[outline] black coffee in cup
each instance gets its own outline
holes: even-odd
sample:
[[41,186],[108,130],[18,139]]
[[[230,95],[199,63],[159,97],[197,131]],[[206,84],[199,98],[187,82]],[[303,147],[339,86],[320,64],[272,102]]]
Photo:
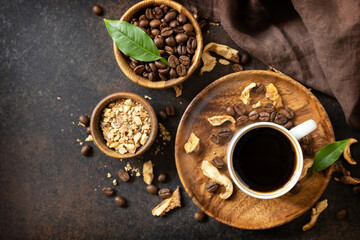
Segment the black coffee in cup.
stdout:
[[296,163],[296,157],[293,145],[289,139],[281,131],[268,127],[259,127],[251,130],[244,134],[236,144],[233,154],[233,167],[241,181],[251,189],[260,192],[271,192],[280,188],[288,182],[294,172]]

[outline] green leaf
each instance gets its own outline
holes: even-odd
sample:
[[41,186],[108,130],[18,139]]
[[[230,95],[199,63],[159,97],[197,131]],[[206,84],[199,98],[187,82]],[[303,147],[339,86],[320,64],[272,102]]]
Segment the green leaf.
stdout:
[[131,57],[139,61],[148,62],[159,60],[168,66],[170,65],[167,60],[161,56],[156,46],[151,38],[147,34],[147,33],[140,28],[136,26],[124,21],[114,20],[110,20],[104,19],[105,24],[108,31],[113,40],[121,52],[122,52],[126,55]]
[[350,139],[346,139],[344,140],[335,142],[327,145],[318,151],[315,157],[312,169],[312,174],[319,171],[323,170],[330,166],[336,161],[337,161],[343,152]]

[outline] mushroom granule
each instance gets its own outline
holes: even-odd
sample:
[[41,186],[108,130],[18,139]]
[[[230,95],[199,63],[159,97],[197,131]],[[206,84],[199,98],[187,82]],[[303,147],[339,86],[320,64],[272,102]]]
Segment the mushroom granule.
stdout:
[[145,144],[148,140],[151,128],[151,124],[149,115],[145,108],[139,103],[131,99],[121,99],[109,104],[103,111],[102,118],[100,124],[106,144],[109,148],[113,148],[121,154],[131,153],[135,153],[137,148]]

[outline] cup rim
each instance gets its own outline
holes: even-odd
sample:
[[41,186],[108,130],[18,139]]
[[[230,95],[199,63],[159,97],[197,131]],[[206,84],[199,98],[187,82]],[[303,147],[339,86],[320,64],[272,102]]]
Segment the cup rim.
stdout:
[[[227,155],[227,161],[228,169],[232,179],[237,186],[241,190],[245,193],[253,197],[261,199],[271,199],[279,197],[287,193],[293,188],[300,178],[303,166],[303,156],[301,148],[299,143],[297,139],[292,135],[290,131],[283,127],[277,124],[268,122],[257,122],[246,126],[235,133],[230,142],[228,146]],[[293,174],[286,184],[280,188],[270,192],[261,192],[253,190],[246,186],[243,182],[238,176],[234,169],[233,164],[233,160],[232,156],[236,145],[242,136],[249,131],[263,126],[272,128],[278,130],[284,134],[290,141],[293,145],[297,160]]]

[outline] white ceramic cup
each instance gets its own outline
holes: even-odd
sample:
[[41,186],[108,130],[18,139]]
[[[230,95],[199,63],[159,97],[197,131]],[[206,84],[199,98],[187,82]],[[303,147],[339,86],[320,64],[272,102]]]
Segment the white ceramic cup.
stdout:
[[[303,157],[302,150],[298,141],[298,140],[307,135],[316,129],[317,125],[314,120],[308,120],[289,130],[277,124],[269,122],[259,122],[251,124],[243,128],[236,133],[232,138],[229,144],[227,152],[227,163],[230,175],[233,181],[242,191],[251,196],[256,198],[263,199],[270,199],[282,196],[291,190],[298,181],[300,177],[302,171],[303,165]],[[296,160],[294,172],[286,184],[285,184],[280,188],[270,192],[260,192],[249,188],[242,180],[235,171],[233,165],[233,154],[235,147],[240,139],[248,132],[254,129],[266,127],[275,129],[284,134],[288,138],[292,145],[294,149]]]

